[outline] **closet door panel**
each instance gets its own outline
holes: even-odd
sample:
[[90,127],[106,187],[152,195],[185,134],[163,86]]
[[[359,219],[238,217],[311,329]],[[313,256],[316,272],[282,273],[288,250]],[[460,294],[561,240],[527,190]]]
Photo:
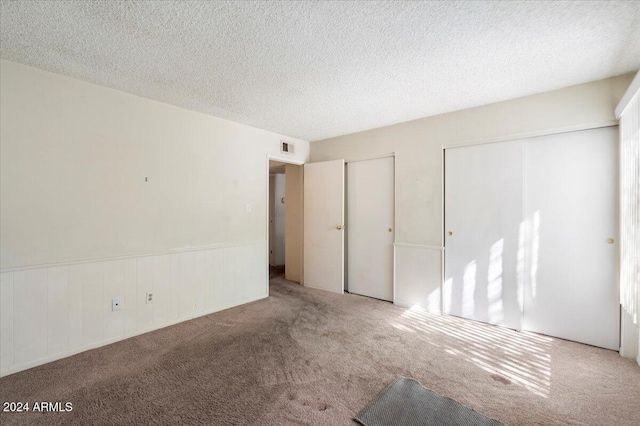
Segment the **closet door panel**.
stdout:
[[523,249],[522,232],[523,140],[466,147],[445,150],[445,256],[444,313],[516,329],[521,329],[522,313],[522,278],[519,274],[519,256]]
[[393,301],[393,286],[394,200],[394,157],[375,159],[347,163],[347,208],[348,286],[349,292],[389,301]]
[[617,245],[615,241],[617,233],[616,187],[617,165],[617,127],[546,136],[527,140],[525,144],[525,225],[527,242],[524,317],[524,329],[615,350],[619,348],[619,314],[618,291],[616,280]]

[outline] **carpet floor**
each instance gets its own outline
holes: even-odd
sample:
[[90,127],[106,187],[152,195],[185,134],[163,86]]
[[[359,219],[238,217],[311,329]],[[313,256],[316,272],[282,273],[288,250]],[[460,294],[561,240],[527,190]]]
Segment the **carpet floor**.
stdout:
[[510,425],[640,425],[640,367],[633,361],[624,359],[614,352],[549,337],[509,330],[447,316],[430,315],[361,296],[331,294],[290,283],[279,277],[271,281],[270,298],[188,321],[2,378],[0,382],[0,401],[28,401],[73,402],[73,411],[58,413],[0,413],[0,424],[135,424],[282,425],[286,424],[341,425],[355,424],[351,418],[398,376],[413,377],[427,388]]

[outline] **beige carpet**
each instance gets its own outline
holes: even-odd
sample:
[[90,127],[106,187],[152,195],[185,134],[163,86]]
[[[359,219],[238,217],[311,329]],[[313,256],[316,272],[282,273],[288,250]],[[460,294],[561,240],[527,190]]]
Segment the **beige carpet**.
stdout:
[[43,413],[1,414],[0,424],[257,424],[261,425],[300,424],[330,425],[353,424],[351,418],[397,376],[413,377],[428,388],[507,424],[640,425],[640,367],[610,351],[527,333],[521,333],[450,317],[430,315],[399,308],[392,304],[353,295],[338,295],[301,287],[278,278],[271,282],[271,298],[169,327],[0,379],[0,401],[72,401],[74,411],[63,413]]

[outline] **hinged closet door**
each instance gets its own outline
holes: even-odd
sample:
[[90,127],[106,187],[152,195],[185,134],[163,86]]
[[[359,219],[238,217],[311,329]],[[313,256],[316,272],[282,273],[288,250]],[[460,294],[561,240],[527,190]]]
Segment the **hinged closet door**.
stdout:
[[344,207],[345,165],[344,160],[330,161],[304,164],[304,255],[304,285],[310,287],[338,293],[344,293]]
[[369,160],[351,162],[347,164],[347,224],[348,292],[389,301],[393,301],[393,263],[394,221],[394,157],[387,157]]

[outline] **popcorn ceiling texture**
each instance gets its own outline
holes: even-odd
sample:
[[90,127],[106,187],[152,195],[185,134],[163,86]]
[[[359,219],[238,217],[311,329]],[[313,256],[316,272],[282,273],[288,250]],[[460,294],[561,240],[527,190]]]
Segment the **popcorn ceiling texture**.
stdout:
[[45,2],[1,1],[0,57],[156,100],[303,139],[316,140],[537,93],[631,72],[640,68],[640,2],[271,2],[79,1]]

